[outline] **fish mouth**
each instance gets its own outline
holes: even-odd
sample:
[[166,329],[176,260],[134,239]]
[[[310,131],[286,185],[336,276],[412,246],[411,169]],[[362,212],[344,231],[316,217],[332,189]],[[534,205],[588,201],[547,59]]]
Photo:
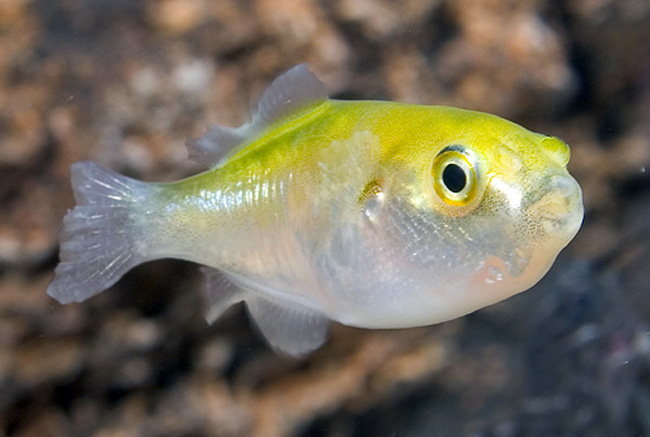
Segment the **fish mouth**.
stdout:
[[584,213],[581,190],[576,180],[565,171],[559,169],[542,176],[535,180],[537,189],[522,197],[517,197],[514,189],[508,199],[512,205],[520,202],[523,221],[523,227],[515,226],[508,235],[504,235],[504,244],[501,250],[491,252],[472,276],[471,284],[479,289],[489,288],[501,299],[529,288],[539,281],[550,268],[559,253],[573,238],[580,228]]
[[528,214],[537,224],[540,229],[545,235],[558,237],[563,240],[565,245],[571,240],[581,226],[584,214],[584,209],[582,201],[582,192],[579,185],[575,179],[566,173],[562,174],[558,173],[547,176],[542,184],[543,188],[536,199],[527,209]]
[[580,228],[584,213],[581,190],[576,180],[567,173],[560,172],[541,177],[538,190],[530,197],[523,199],[523,211],[526,230],[519,240],[511,240],[515,247],[508,246],[508,250],[493,254],[483,262],[472,278],[472,283],[480,287],[490,287],[503,298],[531,287],[548,271],[559,253],[573,238]]

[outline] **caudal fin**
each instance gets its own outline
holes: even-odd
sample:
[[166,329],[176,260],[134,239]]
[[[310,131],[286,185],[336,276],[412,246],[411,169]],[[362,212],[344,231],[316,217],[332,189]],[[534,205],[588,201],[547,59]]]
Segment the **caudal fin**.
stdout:
[[63,228],[60,234],[60,262],[55,271],[55,277],[48,287],[47,293],[61,303],[80,302],[93,296],[114,284],[119,278],[136,265],[148,260],[146,247],[139,224],[142,220],[142,204],[147,202],[152,188],[149,184],[131,179],[109,170],[93,162],[86,161],[76,163],[71,166],[71,179],[77,206],[66,214]]

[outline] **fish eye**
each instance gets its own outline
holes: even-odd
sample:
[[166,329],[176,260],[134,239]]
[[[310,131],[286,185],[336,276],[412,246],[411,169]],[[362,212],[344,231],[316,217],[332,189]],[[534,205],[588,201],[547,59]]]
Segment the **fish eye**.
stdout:
[[464,147],[457,145],[452,145],[444,148],[435,158],[433,162],[432,171],[434,189],[439,197],[446,203],[453,206],[463,206],[471,202],[474,198],[476,194],[477,179],[476,170],[472,156]]

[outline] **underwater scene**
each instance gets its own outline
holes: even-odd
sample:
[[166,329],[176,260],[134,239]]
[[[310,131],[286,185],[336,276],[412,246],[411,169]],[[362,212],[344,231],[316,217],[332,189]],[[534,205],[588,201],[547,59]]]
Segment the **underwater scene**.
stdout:
[[650,3],[643,0],[157,0],[0,0],[0,436],[364,437],[369,436],[650,436]]

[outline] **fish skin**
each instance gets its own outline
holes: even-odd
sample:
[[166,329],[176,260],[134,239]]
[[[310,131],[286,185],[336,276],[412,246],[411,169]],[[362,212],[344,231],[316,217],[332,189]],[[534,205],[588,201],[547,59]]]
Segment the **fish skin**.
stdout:
[[[328,319],[364,328],[398,328],[426,325],[452,319],[494,303],[531,287],[543,276],[580,227],[583,211],[580,187],[566,170],[570,150],[561,140],[536,133],[494,115],[455,108],[372,101],[341,101],[324,98],[318,80],[300,65],[276,80],[265,94],[252,121],[238,129],[214,127],[204,138],[188,143],[191,152],[210,170],[178,182],[144,184],[86,163],[77,164],[74,183],[78,206],[68,214],[62,237],[61,264],[47,292],[61,302],[82,301],[114,283],[129,268],[147,260],[169,257],[189,260],[207,266],[207,319],[212,322],[233,303],[245,301],[253,319],[275,350],[298,357],[323,343]],[[433,162],[445,153],[466,169],[464,183],[471,182],[471,194],[460,202],[441,197],[443,178],[432,174]],[[118,222],[124,239],[122,253],[106,238],[97,236]],[[81,263],[88,234],[102,251],[93,263]],[[105,266],[116,253],[132,254],[115,272]]]

